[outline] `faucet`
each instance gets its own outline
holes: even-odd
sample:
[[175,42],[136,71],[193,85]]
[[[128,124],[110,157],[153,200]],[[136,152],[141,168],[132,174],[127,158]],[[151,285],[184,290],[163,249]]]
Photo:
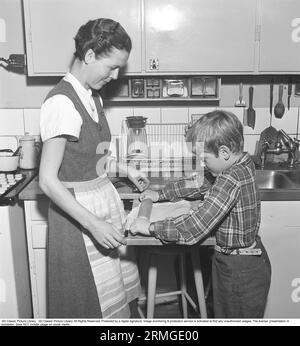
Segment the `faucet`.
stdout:
[[277,154],[288,153],[288,160],[289,168],[294,168],[295,166],[297,150],[298,150],[300,140],[295,139],[297,138],[292,139],[289,135],[287,135],[285,131],[281,129],[281,130],[278,131],[277,135],[277,139],[274,148],[270,148],[270,142],[268,142],[265,138],[262,145],[261,158],[261,169],[263,169],[265,165],[267,154]]

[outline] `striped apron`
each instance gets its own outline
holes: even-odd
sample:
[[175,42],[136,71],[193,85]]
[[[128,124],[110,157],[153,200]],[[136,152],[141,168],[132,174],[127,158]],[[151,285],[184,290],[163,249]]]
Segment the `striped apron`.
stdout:
[[[97,290],[100,305],[103,318],[130,318],[129,302],[137,298],[140,294],[140,283],[138,270],[135,259],[134,252],[134,248],[124,246],[114,249],[106,249],[102,247],[90,238],[83,229],[82,234]],[[62,182],[66,187],[74,189],[75,197],[78,202],[92,213],[105,221],[114,225],[122,234],[124,233],[125,215],[123,204],[116,189],[105,174],[93,180],[84,182]]]

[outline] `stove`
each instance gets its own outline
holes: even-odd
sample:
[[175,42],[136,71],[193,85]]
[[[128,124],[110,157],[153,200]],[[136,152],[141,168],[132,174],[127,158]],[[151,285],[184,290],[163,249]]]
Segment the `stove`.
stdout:
[[37,174],[37,170],[24,170],[20,169],[13,172],[0,172],[0,205],[9,205],[13,203],[17,199],[18,195],[30,181],[34,179]]

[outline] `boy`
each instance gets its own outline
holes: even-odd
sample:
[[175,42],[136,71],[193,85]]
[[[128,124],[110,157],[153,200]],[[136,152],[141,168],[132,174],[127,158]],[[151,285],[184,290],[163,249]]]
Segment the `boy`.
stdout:
[[[197,148],[204,147],[204,151],[201,156],[209,173],[215,177],[215,181],[211,184],[202,203],[196,209],[185,215],[152,223],[145,219],[137,219],[131,229],[132,233],[140,233],[153,236],[165,243],[171,243],[191,245],[199,242],[209,235],[215,235],[216,243],[212,266],[213,305],[215,318],[263,318],[271,277],[271,265],[267,254],[258,234],[260,222],[260,205],[259,192],[255,182],[255,167],[248,153],[243,153],[243,126],[235,115],[224,111],[218,110],[207,114],[200,118],[187,133],[187,140],[192,142],[193,151],[198,155]],[[154,201],[173,200],[201,193],[201,188],[190,189],[190,180],[182,180],[177,182],[169,184],[161,191],[155,191],[147,190],[141,195],[141,199],[150,198]],[[207,186],[209,182],[205,175],[203,185]]]

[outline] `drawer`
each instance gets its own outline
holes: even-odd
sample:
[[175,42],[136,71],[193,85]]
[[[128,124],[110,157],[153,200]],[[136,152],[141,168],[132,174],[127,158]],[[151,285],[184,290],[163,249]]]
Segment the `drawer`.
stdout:
[[48,215],[48,211],[49,201],[47,200],[39,200],[35,201],[31,201],[30,204],[30,210],[31,220],[37,221],[42,220],[47,220]]
[[32,235],[32,248],[35,249],[46,249],[47,239],[47,237],[48,225],[46,223],[42,224],[32,225],[31,229]]

